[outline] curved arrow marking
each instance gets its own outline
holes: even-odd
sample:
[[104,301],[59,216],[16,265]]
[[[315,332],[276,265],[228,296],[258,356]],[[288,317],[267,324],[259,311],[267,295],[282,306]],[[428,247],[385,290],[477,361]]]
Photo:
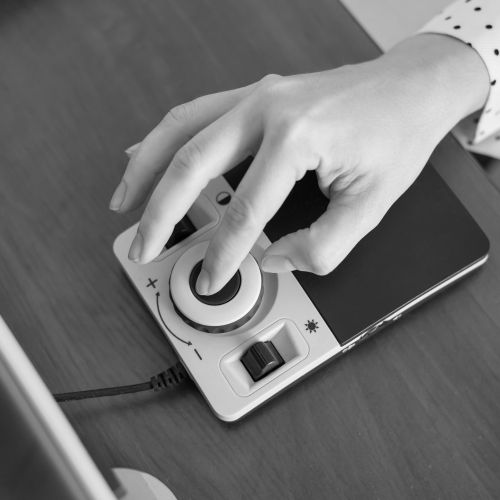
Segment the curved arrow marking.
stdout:
[[159,317],[162,323],[165,327],[171,334],[174,337],[181,342],[191,347],[192,343],[193,342],[183,340],[172,332],[167,326],[164,320],[160,310],[159,301],[160,293],[156,291],[156,304]]

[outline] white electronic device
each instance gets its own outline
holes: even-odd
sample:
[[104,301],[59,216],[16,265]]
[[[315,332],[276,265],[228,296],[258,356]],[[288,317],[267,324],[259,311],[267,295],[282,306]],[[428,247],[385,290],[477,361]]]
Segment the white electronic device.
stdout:
[[[227,206],[218,202],[230,198],[232,190],[223,178],[218,178],[209,184],[187,215],[197,229],[195,233],[162,253],[155,261],[146,265],[138,265],[128,260],[127,255],[137,229],[136,224],[115,239],[114,250],[125,270],[173,346],[182,362],[217,416],[227,422],[238,419],[339,351],[340,346],[305,293],[291,273],[277,275],[261,273],[258,264],[264,249],[271,243],[263,233],[240,268],[241,284],[235,297],[222,305],[202,304],[193,293],[189,281],[191,271],[202,258],[209,241]],[[241,361],[242,357],[253,344],[270,341],[285,362],[260,380],[254,381]],[[312,319],[317,322],[316,334],[312,335],[303,329],[303,325]]]
[[[171,241],[157,259],[145,265],[137,265],[126,257],[137,229],[136,224],[118,236],[114,244],[114,251],[127,274],[177,353],[181,361],[217,416],[226,421],[237,420],[328,360],[350,349],[358,342],[400,316],[404,312],[476,268],[486,260],[487,246],[480,230],[473,221],[469,225],[479,243],[469,254],[458,256],[451,269],[443,269],[444,280],[434,270],[425,283],[417,282],[408,289],[408,281],[402,281],[401,297],[388,303],[380,302],[378,309],[372,310],[360,303],[358,319],[342,314],[352,306],[349,280],[340,271],[329,278],[288,273],[270,274],[260,272],[259,263],[265,249],[272,241],[262,233],[237,274],[218,295],[199,297],[194,287],[205,251],[231,199],[233,189],[227,180],[221,177],[211,181],[186,215],[193,229]],[[417,194],[434,189],[445,189],[450,203],[460,207],[462,217],[471,217],[433,171],[427,180],[415,188]],[[384,247],[384,235],[400,222],[396,221],[374,239],[371,255]],[[354,255],[354,262],[347,262],[345,272],[361,282],[364,278],[356,277],[349,266],[363,267]],[[290,219],[298,206],[290,201],[288,208],[284,206],[281,216]],[[345,281],[346,307],[339,303],[345,292],[336,288]],[[321,299],[331,293],[331,304]],[[270,228],[274,241],[279,236],[274,229]],[[359,291],[360,300],[366,302],[363,292]],[[362,318],[365,323],[348,323]],[[310,195],[322,197],[318,190]],[[409,260],[408,266],[419,266]],[[278,220],[275,225],[286,227]],[[420,280],[423,273],[416,269]],[[401,211],[405,212],[404,202]]]

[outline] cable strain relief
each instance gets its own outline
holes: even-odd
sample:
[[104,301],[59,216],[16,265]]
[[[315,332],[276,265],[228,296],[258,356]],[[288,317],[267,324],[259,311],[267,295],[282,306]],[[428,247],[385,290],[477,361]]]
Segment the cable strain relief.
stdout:
[[183,382],[189,378],[189,376],[186,370],[182,364],[179,362],[173,366],[162,372],[150,378],[150,380],[153,391],[158,391],[164,389],[168,389],[176,386]]

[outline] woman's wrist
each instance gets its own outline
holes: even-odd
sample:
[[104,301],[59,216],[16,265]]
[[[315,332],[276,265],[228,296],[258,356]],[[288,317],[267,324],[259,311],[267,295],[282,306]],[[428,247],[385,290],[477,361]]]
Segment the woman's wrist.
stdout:
[[398,78],[402,77],[414,95],[417,105],[423,110],[430,124],[435,123],[438,128],[442,128],[441,134],[445,135],[455,124],[466,116],[482,107],[487,99],[490,86],[488,70],[479,54],[472,48],[463,42],[447,35],[424,33],[407,39],[398,44],[381,58],[398,73]]

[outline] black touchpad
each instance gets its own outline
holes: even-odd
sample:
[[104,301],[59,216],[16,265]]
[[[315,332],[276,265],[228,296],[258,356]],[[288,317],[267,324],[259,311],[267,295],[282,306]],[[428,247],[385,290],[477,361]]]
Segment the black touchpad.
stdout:
[[[487,238],[460,202],[433,168],[429,164],[416,181],[391,208],[377,228],[364,238],[341,264],[338,268],[328,275],[320,277],[310,273],[298,272],[293,273],[320,312],[342,345],[362,331],[487,254],[489,245]],[[286,234],[308,226],[324,212],[328,201],[318,188],[315,173],[310,171],[294,188],[278,212],[265,228],[265,233],[272,242]],[[224,176],[235,190],[252,160],[248,159]]]

